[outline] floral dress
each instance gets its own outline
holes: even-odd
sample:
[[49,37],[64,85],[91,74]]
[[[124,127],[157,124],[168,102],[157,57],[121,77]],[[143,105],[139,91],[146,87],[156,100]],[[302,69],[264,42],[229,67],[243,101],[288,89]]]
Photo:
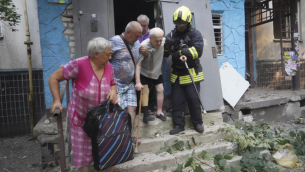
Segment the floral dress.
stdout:
[[86,114],[88,109],[96,106],[102,101],[107,98],[107,96],[111,90],[111,86],[115,84],[114,75],[112,67],[109,62],[105,67],[103,76],[101,80],[98,79],[94,72],[90,62],[89,57],[86,56],[69,62],[63,68],[63,77],[67,80],[72,79],[72,97],[70,102],[68,106],[68,111],[70,126],[71,141],[72,145],[74,164],[75,167],[80,167],[91,164],[93,160],[92,153],[91,139],[87,135],[82,128],[84,124],[86,118]]

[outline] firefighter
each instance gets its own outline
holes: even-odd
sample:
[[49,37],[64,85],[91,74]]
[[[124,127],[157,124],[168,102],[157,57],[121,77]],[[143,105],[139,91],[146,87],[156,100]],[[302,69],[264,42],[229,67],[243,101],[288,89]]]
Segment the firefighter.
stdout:
[[[181,6],[174,12],[173,19],[173,23],[175,24],[175,28],[166,36],[166,41],[164,47],[164,57],[166,58],[171,55],[172,57],[171,81],[172,85],[172,115],[174,124],[174,128],[170,132],[171,136],[185,130],[185,104],[184,106],[185,99],[187,100],[190,113],[192,121],[194,128],[198,133],[202,133],[204,131],[201,111],[201,106],[200,101],[194,86],[190,77],[190,73],[192,76],[195,84],[198,90],[200,90],[200,82],[204,80],[202,69],[199,58],[201,57],[203,50],[203,38],[200,32],[194,28],[193,29],[191,24],[192,18],[192,14],[188,7]],[[186,61],[190,71],[187,71],[185,64],[185,60]]]

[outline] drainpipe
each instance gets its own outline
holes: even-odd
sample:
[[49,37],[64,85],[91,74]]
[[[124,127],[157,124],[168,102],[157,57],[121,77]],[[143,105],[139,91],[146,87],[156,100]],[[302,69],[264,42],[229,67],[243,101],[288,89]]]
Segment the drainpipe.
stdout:
[[292,0],[290,5],[291,12],[290,10],[291,16],[291,28],[292,26],[291,41],[292,47],[295,52],[296,57],[297,69],[295,76],[292,76],[293,82],[293,90],[300,90],[300,65],[299,48],[299,43],[298,18],[298,10],[297,6],[298,0]]
[[23,43],[27,45],[27,52],[29,67],[29,83],[30,87],[29,102],[30,121],[31,132],[33,136],[34,120],[34,110],[33,105],[34,107],[33,100],[33,83],[32,72],[31,55],[31,46],[29,46],[33,44],[34,43],[30,41],[30,35],[28,22],[27,9],[26,4],[26,0],[23,0],[23,5],[25,21],[26,29],[26,34],[27,40]]

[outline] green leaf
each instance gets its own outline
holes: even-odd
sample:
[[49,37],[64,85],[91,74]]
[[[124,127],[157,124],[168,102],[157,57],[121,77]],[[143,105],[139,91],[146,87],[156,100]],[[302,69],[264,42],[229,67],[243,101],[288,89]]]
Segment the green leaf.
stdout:
[[231,160],[233,157],[228,154],[225,154],[224,157],[226,160]]
[[179,163],[177,168],[176,168],[174,172],[182,172],[183,167],[183,163]]
[[226,164],[226,160],[225,159],[221,159],[219,162],[219,166],[222,167],[224,167]]
[[268,155],[269,154],[266,153],[262,154],[262,158],[266,161],[268,161],[266,159]]
[[205,155],[204,160],[210,160],[212,156],[213,155],[209,152]]
[[240,172],[242,168],[241,166],[237,166],[236,168],[231,171],[233,172]]
[[242,154],[242,150],[239,146],[236,152],[238,156],[241,156]]
[[196,145],[196,142],[194,137],[192,137],[193,144]]
[[194,172],[205,172],[200,165],[199,165],[195,167]]
[[188,158],[184,166],[185,168],[191,166],[194,160],[191,156],[190,158]]
[[243,149],[244,149],[248,146],[246,141],[244,137],[241,137],[240,140],[239,144],[242,150]]
[[296,133],[292,131],[290,131],[289,135],[292,137],[296,137]]
[[207,153],[204,149],[203,151],[201,151],[198,155],[199,158],[204,159]]

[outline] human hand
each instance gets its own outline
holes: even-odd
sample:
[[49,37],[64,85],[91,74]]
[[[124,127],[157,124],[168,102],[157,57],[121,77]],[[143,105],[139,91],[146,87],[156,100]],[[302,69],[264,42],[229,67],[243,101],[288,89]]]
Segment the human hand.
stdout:
[[170,38],[166,38],[164,45],[164,49],[167,50],[171,50],[173,45],[174,45],[175,40]]
[[53,114],[54,114],[55,110],[55,109],[59,108],[62,113],[63,108],[61,102],[53,102],[53,103],[50,109],[50,113]]
[[184,62],[187,61],[187,57],[185,55],[181,55],[183,56],[180,56],[180,60]]
[[108,98],[113,104],[117,104],[118,103],[117,99],[117,95],[116,90],[111,90],[107,96],[107,100]]
[[139,49],[140,53],[145,57],[148,55],[148,51],[147,47],[146,47],[142,45],[141,45]]
[[137,82],[139,83],[136,83],[135,87],[137,91],[140,91],[143,86],[141,83],[142,82]]

